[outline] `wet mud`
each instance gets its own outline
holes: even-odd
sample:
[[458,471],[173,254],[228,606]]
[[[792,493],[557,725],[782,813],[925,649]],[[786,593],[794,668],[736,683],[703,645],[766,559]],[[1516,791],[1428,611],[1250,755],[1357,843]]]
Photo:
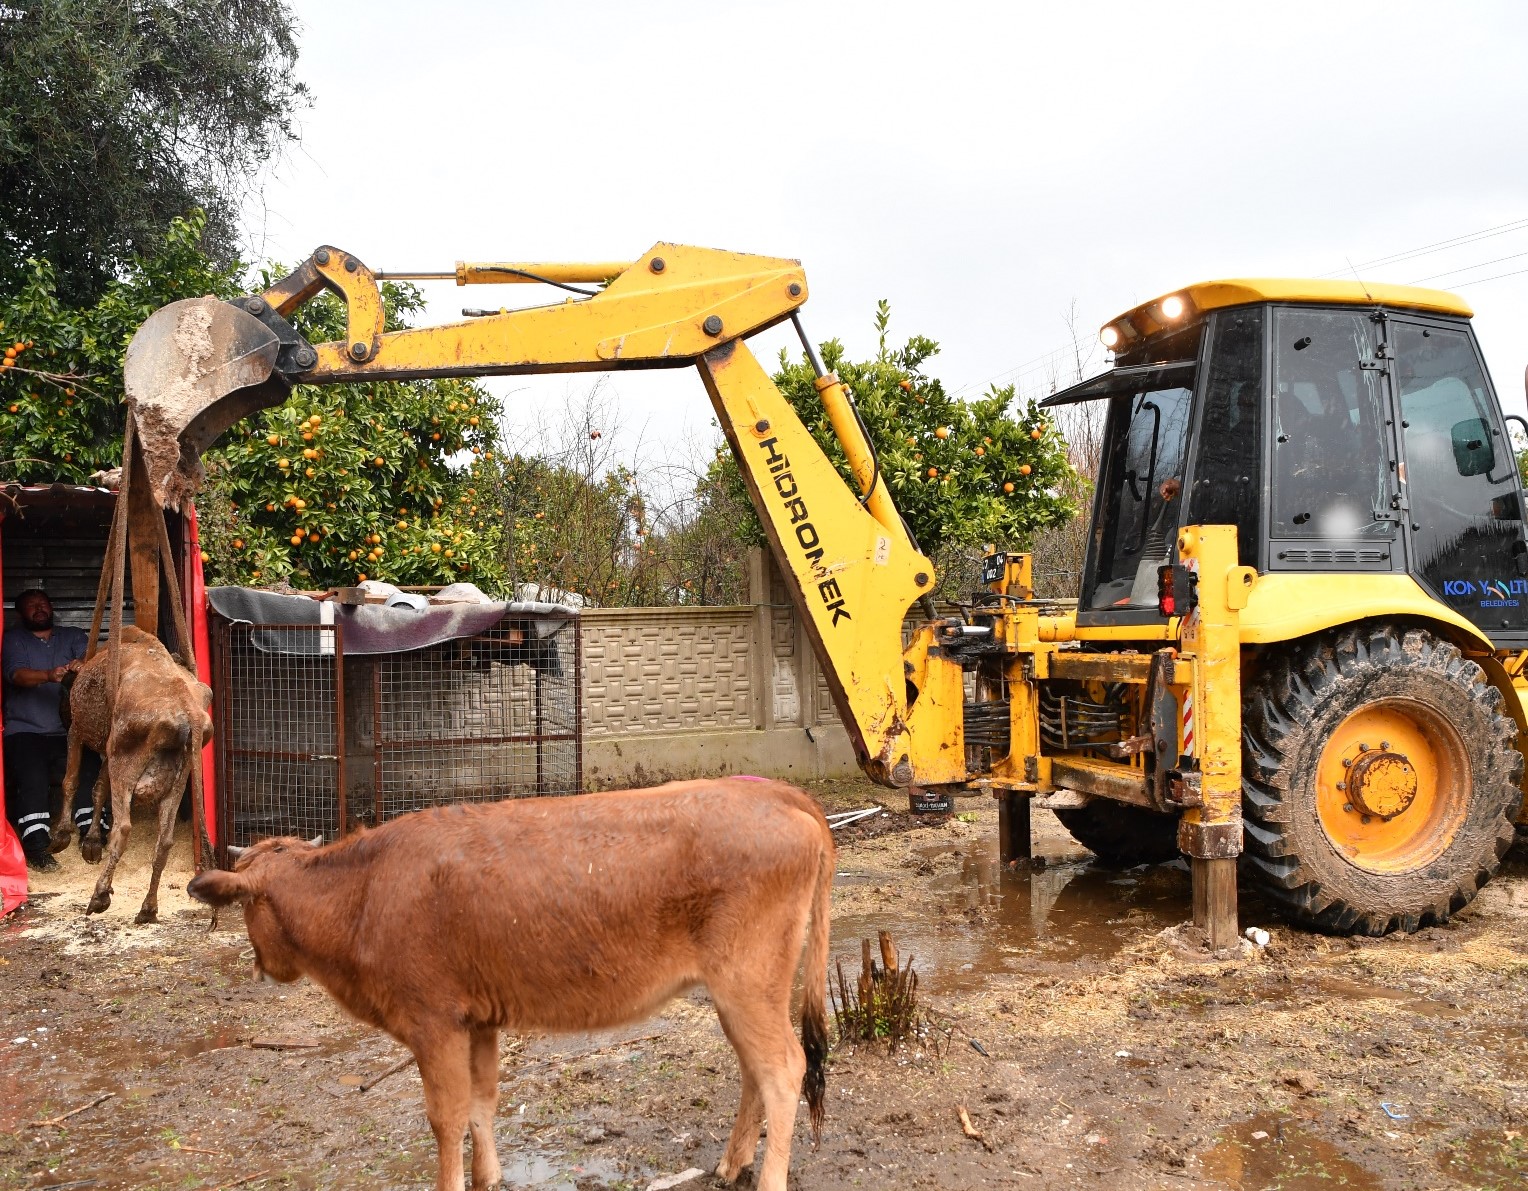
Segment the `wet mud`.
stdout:
[[[886,812],[840,831],[832,953],[853,974],[864,940],[886,929],[917,970],[929,1030],[900,1048],[838,1046],[830,1057],[827,1128],[818,1150],[798,1119],[791,1185],[803,1188],[898,1187],[1407,1188],[1518,1187],[1528,1180],[1528,859],[1515,850],[1503,875],[1456,921],[1409,936],[1353,941],[1296,933],[1253,900],[1243,900],[1243,922],[1270,930],[1270,945],[1216,960],[1183,928],[1190,911],[1189,875],[1181,863],[1120,871],[1099,867],[1048,815],[1036,814],[1037,866],[1000,867],[991,802],[963,798],[951,817],[915,819],[866,783],[835,782],[816,787],[830,813],[886,802]],[[70,852],[60,873],[37,878],[34,904],[0,923],[0,1188],[431,1187],[436,1159],[417,1072],[410,1066],[361,1091],[405,1054],[394,1042],[347,1019],[315,986],[253,983],[247,942],[236,912],[209,931],[210,913],[184,898],[190,860],[183,838],[168,864],[159,925],[133,926],[152,833],[136,833],[108,915],[88,920],[82,912],[96,872]],[[740,1092],[735,1063],[702,989],[643,1024],[599,1035],[506,1039],[496,1133],[508,1187],[630,1188],[719,1159]],[[962,1106],[981,1138],[962,1133]],[[716,1187],[711,1175],[684,1186]]]

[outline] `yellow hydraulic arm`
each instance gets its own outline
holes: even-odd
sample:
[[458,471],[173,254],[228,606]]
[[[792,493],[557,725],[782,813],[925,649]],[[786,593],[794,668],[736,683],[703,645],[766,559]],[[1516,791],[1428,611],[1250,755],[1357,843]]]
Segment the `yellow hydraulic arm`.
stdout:
[[[966,780],[961,666],[938,648],[938,623],[924,623],[904,652],[901,630],[907,611],[933,590],[934,568],[912,540],[876,468],[872,449],[843,383],[823,369],[804,333],[801,338],[818,372],[817,389],[861,490],[852,493],[745,343],[745,337],[792,318],[808,296],[799,261],[660,243],[634,262],[461,264],[445,274],[377,274],[340,248],[324,247],[264,293],[226,302],[207,297],[173,303],[148,318],[129,345],[124,378],[158,500],[173,505],[200,485],[199,453],[240,418],[284,401],[293,385],[469,376],[693,366],[699,370],[866,773],[882,784],[922,789]],[[539,281],[574,292],[558,304],[495,312],[436,327],[384,332],[379,280],[453,276],[459,284]],[[348,311],[346,340],[311,346],[284,317],[324,289],[341,296]]]

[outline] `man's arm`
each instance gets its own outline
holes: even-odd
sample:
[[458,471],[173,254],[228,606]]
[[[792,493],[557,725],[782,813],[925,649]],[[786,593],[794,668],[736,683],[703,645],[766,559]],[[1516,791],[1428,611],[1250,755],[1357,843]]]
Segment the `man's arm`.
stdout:
[[10,684],[23,689],[32,688],[49,683],[61,682],[68,670],[69,666],[60,666],[50,670],[33,669],[18,667],[6,677]]

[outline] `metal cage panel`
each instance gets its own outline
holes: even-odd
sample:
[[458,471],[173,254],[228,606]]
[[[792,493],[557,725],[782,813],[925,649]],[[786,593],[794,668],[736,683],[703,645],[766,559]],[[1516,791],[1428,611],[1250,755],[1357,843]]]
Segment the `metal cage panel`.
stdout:
[[337,838],[361,825],[375,825],[409,811],[449,803],[579,793],[582,784],[581,643],[578,618],[527,620],[508,617],[486,633],[395,654],[345,654],[343,626],[273,626],[216,620],[213,635],[219,842],[242,846],[273,835]]

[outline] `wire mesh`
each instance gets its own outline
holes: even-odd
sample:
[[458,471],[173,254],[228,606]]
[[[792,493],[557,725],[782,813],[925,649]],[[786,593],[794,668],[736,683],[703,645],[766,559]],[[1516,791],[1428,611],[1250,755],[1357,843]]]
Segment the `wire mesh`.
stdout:
[[374,686],[375,786],[379,819],[442,803],[497,800],[514,796],[577,794],[580,776],[576,656],[577,620],[540,621],[541,633],[528,622],[505,622],[487,634],[379,658]]
[[215,701],[219,772],[219,841],[242,846],[275,835],[338,837],[341,820],[340,675],[339,630],[311,625],[280,626],[279,632],[296,640],[318,633],[319,648],[286,653],[256,644],[256,626],[223,622],[218,637]]
[[219,839],[240,846],[276,834],[333,839],[363,823],[375,824],[413,810],[449,803],[578,793],[582,785],[580,643],[577,618],[506,619],[489,632],[402,653],[346,656],[341,626],[255,626],[218,620],[214,694],[218,717]]

